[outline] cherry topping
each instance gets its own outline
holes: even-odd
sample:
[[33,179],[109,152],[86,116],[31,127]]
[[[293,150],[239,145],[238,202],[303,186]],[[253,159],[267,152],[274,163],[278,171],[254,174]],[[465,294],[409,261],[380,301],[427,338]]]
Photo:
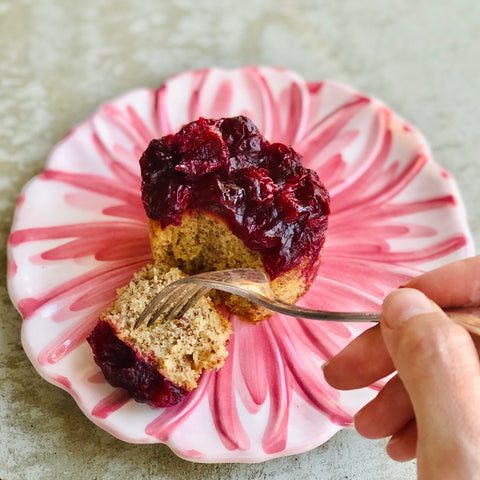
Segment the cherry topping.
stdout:
[[241,238],[248,247],[260,253],[266,270],[272,279],[299,265],[304,258],[312,259],[312,265],[317,259],[323,246],[329,211],[329,195],[315,171],[303,168],[301,156],[291,148],[279,143],[269,143],[248,117],[240,116],[215,120],[201,118],[184,126],[176,135],[169,135],[152,141],[140,159],[142,175],[142,198],[148,217],[160,221],[163,228],[170,224],[180,225],[182,213],[190,209],[206,210],[216,214],[225,220],[234,234]]
[[117,337],[111,325],[104,321],[100,321],[87,339],[93,351],[95,361],[100,367],[106,379],[112,386],[125,388],[131,397],[138,401],[157,407],[166,407],[176,405],[189,392],[175,385],[159,373],[156,368],[137,355],[133,349]]

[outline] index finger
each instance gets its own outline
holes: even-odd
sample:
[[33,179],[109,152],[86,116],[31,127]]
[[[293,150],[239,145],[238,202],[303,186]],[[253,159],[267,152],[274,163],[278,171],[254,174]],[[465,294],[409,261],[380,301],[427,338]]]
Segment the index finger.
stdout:
[[469,306],[476,306],[480,304],[480,256],[477,256],[453,262],[423,274],[411,280],[404,286],[422,291],[426,296],[442,307]]

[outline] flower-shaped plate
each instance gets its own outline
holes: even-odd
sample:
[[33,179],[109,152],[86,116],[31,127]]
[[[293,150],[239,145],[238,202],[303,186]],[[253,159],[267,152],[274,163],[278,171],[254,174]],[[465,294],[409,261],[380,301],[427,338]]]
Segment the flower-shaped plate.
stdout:
[[309,82],[284,68],[250,67],[232,70],[210,69],[181,73],[167,80],[159,89],[136,89],[103,105],[90,119],[74,128],[50,153],[44,171],[25,186],[18,203],[8,246],[8,287],[13,302],[23,316],[22,341],[31,362],[45,379],[69,392],[89,419],[121,440],[138,443],[164,442],[182,458],[202,462],[257,462],[314,448],[329,439],[337,430],[351,425],[351,415],[376,394],[377,386],[352,392],[339,392],[326,385],[320,365],[370,325],[353,325],[296,319],[277,315],[255,327],[233,316],[233,331],[227,363],[218,372],[205,374],[198,388],[178,405],[167,409],[154,409],[130,400],[123,390],[107,385],[85,340],[101,313],[114,299],[117,288],[129,282],[132,274],[151,261],[146,219],[141,200],[138,159],[150,140],[178,130],[182,125],[201,116],[211,118],[245,115],[251,118],[268,140],[292,145],[303,157],[305,166],[316,170],[331,194],[332,216],[319,272],[309,292],[298,302],[309,307],[335,310],[366,311],[378,310],[386,293],[420,272],[474,253],[460,195],[450,175],[433,161],[428,146],[419,132],[381,102],[334,82]]

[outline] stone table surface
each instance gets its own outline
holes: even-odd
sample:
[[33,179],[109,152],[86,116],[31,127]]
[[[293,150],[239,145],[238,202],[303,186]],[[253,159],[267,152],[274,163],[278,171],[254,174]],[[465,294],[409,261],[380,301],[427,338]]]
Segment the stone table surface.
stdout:
[[[183,70],[212,66],[275,65],[293,69],[309,80],[330,79],[348,83],[367,94],[380,98],[422,131],[430,143],[436,161],[452,173],[461,189],[476,246],[480,240],[480,219],[475,206],[480,204],[480,191],[475,180],[479,171],[480,53],[480,4],[477,0],[437,1],[427,0],[371,1],[285,0],[201,0],[85,0],[78,2],[55,0],[0,0],[0,211],[2,272],[7,270],[6,245],[15,204],[23,184],[42,170],[47,153],[73,126],[90,116],[99,104],[137,86],[157,87],[170,75]],[[196,464],[179,459],[164,445],[134,445],[123,443],[89,422],[68,394],[42,380],[30,364],[22,348],[20,338],[21,318],[9,300],[4,274],[0,286],[0,480],[33,479],[291,479],[415,479],[415,461],[397,465],[384,452],[384,442],[367,441],[352,431],[342,431],[321,447],[305,453],[257,464]]]

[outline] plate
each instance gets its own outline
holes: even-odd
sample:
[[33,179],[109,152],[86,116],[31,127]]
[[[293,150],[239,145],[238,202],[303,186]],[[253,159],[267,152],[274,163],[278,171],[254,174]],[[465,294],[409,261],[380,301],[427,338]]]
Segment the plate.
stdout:
[[199,388],[178,405],[167,409],[155,409],[137,403],[106,383],[85,340],[102,310],[114,300],[116,289],[129,281],[133,273],[151,261],[146,219],[141,201],[138,159],[150,140],[178,130],[184,124],[201,116],[215,118],[242,114],[251,118],[270,141],[290,144],[303,155],[305,167],[316,169],[331,194],[332,213],[320,270],[309,292],[298,302],[309,307],[336,310],[379,310],[383,296],[420,272],[473,254],[473,246],[460,196],[450,175],[433,161],[430,150],[421,133],[379,101],[335,82],[308,82],[292,71],[269,67],[248,67],[230,70],[208,69],[181,73],[168,79],[159,89],[135,89],[101,106],[91,118],[76,127],[50,152],[44,171],[24,187],[17,205],[8,246],[8,287],[13,302],[22,315],[22,344],[33,365],[45,379],[70,393],[88,418],[119,439],[136,443],[165,443],[179,456],[197,462],[258,462],[311,449],[328,440],[337,430],[351,426],[352,415],[377,393],[378,385],[352,392],[339,392],[326,385],[320,365],[370,325],[351,325],[289,318],[278,314],[255,327],[234,317],[229,359],[220,371],[203,375]]

